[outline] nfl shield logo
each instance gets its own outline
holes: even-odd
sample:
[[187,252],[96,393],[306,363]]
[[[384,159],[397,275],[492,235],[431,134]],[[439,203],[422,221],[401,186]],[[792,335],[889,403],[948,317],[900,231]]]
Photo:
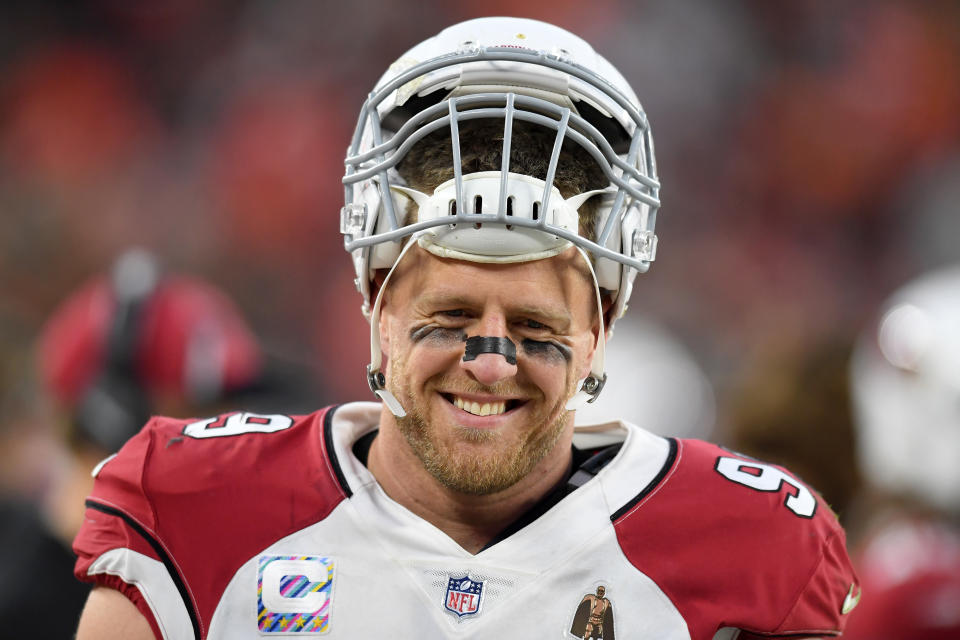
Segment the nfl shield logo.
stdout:
[[461,577],[449,577],[444,603],[445,609],[455,614],[459,617],[476,614],[479,612],[483,590],[484,582],[472,579],[465,575]]

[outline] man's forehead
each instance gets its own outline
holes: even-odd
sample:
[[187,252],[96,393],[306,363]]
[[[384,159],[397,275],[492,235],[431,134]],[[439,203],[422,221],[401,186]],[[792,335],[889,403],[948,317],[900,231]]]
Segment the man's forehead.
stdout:
[[453,283],[427,288],[418,292],[413,303],[426,310],[434,310],[445,308],[479,309],[490,304],[496,304],[503,307],[504,311],[514,314],[568,323],[570,316],[568,306],[563,299],[553,300],[546,296],[539,296],[535,298],[512,298],[508,296],[497,296],[471,289],[467,283]]
[[523,263],[503,264],[481,263],[437,257],[419,247],[412,247],[392,278],[390,303],[423,313],[432,313],[441,308],[479,309],[494,304],[501,306],[504,312],[531,317],[565,326],[572,320],[571,313],[579,304],[586,304],[591,316],[595,308],[592,277],[583,259],[577,253]]
[[581,279],[592,287],[594,282],[594,278],[583,254],[571,247],[556,256],[535,260],[511,263],[504,263],[464,260],[437,256],[419,246],[414,246],[403,260],[405,268],[398,267],[398,272],[407,272],[422,284],[432,281],[443,281],[455,272],[488,271],[494,273],[506,283],[513,282],[519,279],[529,280],[554,281],[568,286]]

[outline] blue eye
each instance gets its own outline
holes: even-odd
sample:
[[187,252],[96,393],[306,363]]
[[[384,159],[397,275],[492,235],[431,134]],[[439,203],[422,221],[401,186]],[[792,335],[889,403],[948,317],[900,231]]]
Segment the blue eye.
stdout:
[[525,322],[526,328],[535,329],[547,329],[547,326],[537,321],[528,318]]

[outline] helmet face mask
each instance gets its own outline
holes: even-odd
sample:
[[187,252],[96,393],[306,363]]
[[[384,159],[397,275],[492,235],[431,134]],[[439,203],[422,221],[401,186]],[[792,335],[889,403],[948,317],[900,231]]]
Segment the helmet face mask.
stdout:
[[[600,268],[601,287],[618,293],[617,318],[625,306],[629,283],[622,282],[647,269],[655,255],[656,238],[653,232],[659,199],[652,138],[647,120],[634,95],[620,74],[580,39],[559,28],[529,19],[485,18],[456,25],[415,47],[390,68],[364,103],[346,159],[345,202],[340,221],[346,248],[353,256],[366,311],[370,308],[369,283],[373,269],[392,267],[404,241],[412,235],[436,233],[436,229],[452,224],[467,226],[476,224],[525,227],[506,218],[512,180],[508,161],[503,164],[499,198],[479,214],[464,199],[458,130],[464,121],[489,118],[503,123],[503,158],[508,160],[514,122],[525,122],[555,131],[556,141],[545,178],[540,204],[548,206],[560,147],[566,141],[578,145],[597,163],[609,181],[608,193],[599,209],[596,238],[587,238],[541,219],[535,228],[585,249],[596,261],[613,263]],[[451,134],[456,203],[447,218],[416,219],[402,225],[405,204],[395,188],[406,186],[395,169],[410,149],[428,135],[445,127]]]
[[[583,40],[557,27],[532,20],[512,18],[483,18],[454,25],[410,50],[387,71],[363,105],[345,161],[345,201],[340,220],[346,248],[353,260],[366,316],[377,313],[370,286],[376,269],[393,269],[405,248],[415,241],[436,255],[483,262],[515,262],[545,258],[573,246],[587,254],[599,287],[611,293],[610,324],[624,312],[635,275],[648,269],[656,254],[655,223],[659,200],[653,142],[647,119],[628,84],[618,72]],[[452,178],[429,194],[411,190],[397,169],[409,152],[432,133],[450,131]],[[502,124],[502,138],[490,143],[501,145],[499,172],[464,173],[460,133],[481,119]],[[561,150],[574,146],[600,169],[606,186],[562,199],[555,181]],[[542,178],[511,171],[511,147],[518,127],[538,127],[553,137],[552,150]],[[578,210],[588,198],[596,213],[593,237],[585,237],[577,224]],[[413,216],[405,215],[410,199],[416,204]],[[374,352],[372,369],[380,359]]]

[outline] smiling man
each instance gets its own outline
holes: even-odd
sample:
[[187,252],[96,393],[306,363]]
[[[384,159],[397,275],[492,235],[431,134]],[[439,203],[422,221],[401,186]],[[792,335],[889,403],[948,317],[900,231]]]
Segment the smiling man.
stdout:
[[822,637],[840,634],[856,585],[836,519],[817,494],[786,471],[700,441],[661,438],[625,422],[574,429],[575,410],[599,397],[605,382],[604,353],[613,324],[624,311],[637,274],[648,269],[655,256],[659,188],[648,121],[625,79],[584,41],[549,24],[512,18],[486,18],[458,24],[413,48],[392,65],[365,102],[347,155],[341,228],[371,329],[371,359],[366,378],[381,403],[352,403],[301,416],[234,413],[189,422],[157,418],[98,470],[84,528],[75,542],[78,577],[97,583],[81,621],[78,638],[237,638],[325,634],[332,638],[642,638],[651,640]]

